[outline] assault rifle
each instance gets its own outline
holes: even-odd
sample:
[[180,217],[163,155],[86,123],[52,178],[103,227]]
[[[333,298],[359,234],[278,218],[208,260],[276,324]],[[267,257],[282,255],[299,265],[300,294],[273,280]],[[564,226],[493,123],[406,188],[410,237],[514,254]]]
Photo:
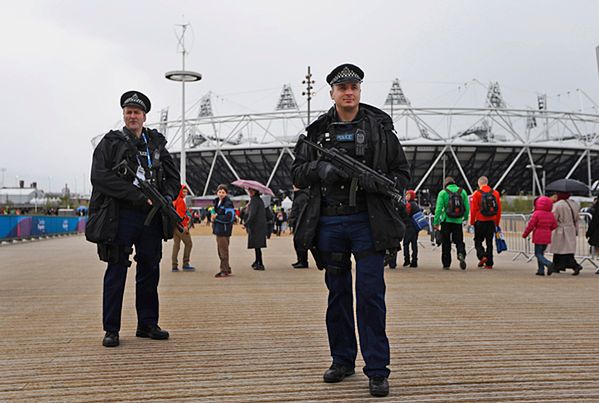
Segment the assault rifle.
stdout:
[[320,153],[320,159],[329,162],[349,175],[352,179],[350,195],[350,199],[353,197],[353,202],[350,200],[350,205],[355,205],[355,192],[357,188],[358,177],[363,174],[371,177],[377,185],[380,193],[388,197],[393,199],[398,203],[402,204],[402,193],[397,189],[394,181],[357,160],[349,156],[334,148],[326,149],[307,139],[306,135],[299,135],[298,144],[303,143],[316,150]]
[[116,172],[118,176],[131,179],[136,178],[140,189],[143,193],[152,203],[152,208],[148,214],[144,222],[144,226],[149,226],[156,213],[161,210],[176,226],[180,233],[184,233],[184,229],[182,225],[183,218],[179,216],[171,201],[161,194],[155,186],[149,181],[144,179],[140,179],[127,163],[128,161],[124,160],[112,169]]

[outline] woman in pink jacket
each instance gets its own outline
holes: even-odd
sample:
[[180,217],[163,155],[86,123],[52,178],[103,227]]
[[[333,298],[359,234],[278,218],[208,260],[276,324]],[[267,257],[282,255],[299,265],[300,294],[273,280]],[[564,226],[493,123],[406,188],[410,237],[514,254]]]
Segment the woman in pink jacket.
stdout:
[[537,258],[538,268],[536,275],[544,276],[544,268],[547,267],[548,276],[552,273],[553,263],[543,256],[547,247],[551,242],[552,236],[552,232],[557,226],[557,222],[552,212],[553,202],[549,197],[541,196],[535,200],[535,210],[522,236],[524,239],[532,232],[532,241],[535,246],[535,257]]

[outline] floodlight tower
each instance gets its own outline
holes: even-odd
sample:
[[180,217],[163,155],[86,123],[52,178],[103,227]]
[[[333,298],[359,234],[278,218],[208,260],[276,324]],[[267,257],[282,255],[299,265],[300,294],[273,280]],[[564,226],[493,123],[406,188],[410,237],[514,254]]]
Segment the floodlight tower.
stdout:
[[310,108],[312,96],[314,96],[316,92],[312,92],[313,88],[313,84],[315,84],[315,82],[312,78],[311,70],[310,66],[308,66],[307,71],[307,75],[305,76],[305,80],[302,81],[302,84],[306,84],[306,91],[303,91],[302,94],[303,96],[307,96],[307,116],[308,126],[310,123]]

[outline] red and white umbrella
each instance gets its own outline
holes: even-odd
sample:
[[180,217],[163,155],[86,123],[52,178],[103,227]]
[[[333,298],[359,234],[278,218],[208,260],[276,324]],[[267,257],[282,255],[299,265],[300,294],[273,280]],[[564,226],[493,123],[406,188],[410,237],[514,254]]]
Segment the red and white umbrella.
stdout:
[[258,191],[263,194],[274,196],[274,192],[269,188],[261,183],[257,181],[245,179],[239,179],[231,182],[231,184],[244,189],[253,189]]

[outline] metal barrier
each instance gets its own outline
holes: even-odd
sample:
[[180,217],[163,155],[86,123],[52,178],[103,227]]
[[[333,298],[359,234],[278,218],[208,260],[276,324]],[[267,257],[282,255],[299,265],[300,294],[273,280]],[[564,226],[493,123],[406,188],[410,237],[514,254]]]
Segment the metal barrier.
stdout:
[[[531,216],[531,214],[502,214],[500,225],[505,240],[508,248],[507,252],[514,253],[512,260],[514,261],[523,255],[529,262],[535,258],[534,253],[534,245],[530,236],[526,238],[521,238]],[[579,213],[579,228],[576,243],[576,251],[575,256],[581,265],[585,262],[592,264],[595,268],[599,267],[596,261],[595,248],[589,245],[586,236],[586,232],[593,216],[588,213]],[[430,231],[429,232],[431,244],[436,246],[434,239],[434,234],[433,228],[434,215],[428,215]],[[465,223],[466,231],[470,232],[471,227]],[[468,251],[469,254],[475,247],[471,247]]]
[[[595,268],[599,267],[595,260],[595,252],[594,248],[590,246],[586,237],[586,232],[591,221],[592,217],[589,213],[579,213],[579,222],[578,233],[576,239],[576,249],[575,256],[579,264],[589,261]],[[517,246],[512,250],[518,254],[514,257],[514,261],[518,256],[523,255],[526,257],[528,262],[534,259],[534,245],[530,236],[526,239],[522,239],[521,235],[525,228],[531,215],[520,215],[525,218],[524,226],[519,234],[514,234],[514,238],[518,236],[527,244],[523,247]],[[502,216],[501,222],[503,232],[504,218],[506,216],[507,222],[511,221],[509,217],[515,217],[519,215],[511,215],[507,214]],[[508,251],[510,250],[510,246],[508,242]],[[549,254],[551,249],[549,246]]]
[[516,260],[519,256],[523,256],[528,259],[534,256],[534,247],[529,239],[522,238],[522,234],[524,231],[528,222],[529,216],[522,214],[502,214],[500,224],[501,229],[508,247],[507,251],[516,254],[511,260]]

